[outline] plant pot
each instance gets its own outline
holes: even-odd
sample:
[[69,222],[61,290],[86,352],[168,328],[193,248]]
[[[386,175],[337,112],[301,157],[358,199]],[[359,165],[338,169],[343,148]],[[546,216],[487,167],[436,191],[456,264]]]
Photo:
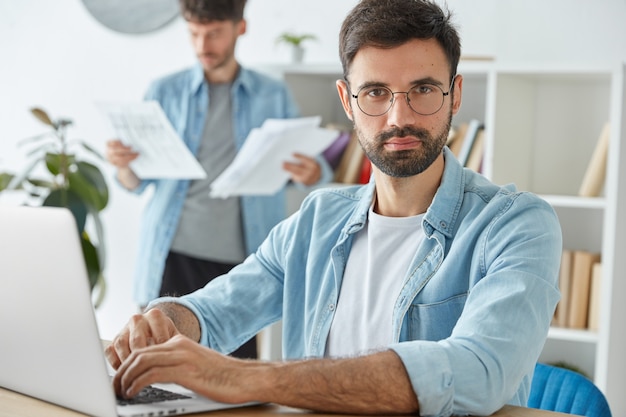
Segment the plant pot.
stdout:
[[303,60],[305,52],[305,49],[301,46],[297,45],[294,45],[292,49],[292,62],[295,63],[301,63]]

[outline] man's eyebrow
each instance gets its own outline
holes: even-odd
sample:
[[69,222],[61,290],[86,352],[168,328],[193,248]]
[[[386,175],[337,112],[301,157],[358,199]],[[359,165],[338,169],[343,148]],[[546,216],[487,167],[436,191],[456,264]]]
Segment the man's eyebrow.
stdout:
[[417,85],[430,84],[438,86],[442,86],[445,84],[444,83],[432,77],[425,77],[423,78],[417,79],[412,81],[410,85]]
[[[410,82],[410,87],[414,86],[419,85],[429,84],[439,86],[443,86],[445,82],[442,82],[430,76],[417,79]],[[355,91],[358,91],[364,88],[379,87],[383,87],[390,88],[390,84],[378,81],[367,81],[359,85],[358,85]]]
[[389,85],[385,83],[381,82],[373,81],[367,81],[363,83],[359,85],[358,84],[356,91],[359,91],[364,88],[379,87],[385,87],[389,88]]

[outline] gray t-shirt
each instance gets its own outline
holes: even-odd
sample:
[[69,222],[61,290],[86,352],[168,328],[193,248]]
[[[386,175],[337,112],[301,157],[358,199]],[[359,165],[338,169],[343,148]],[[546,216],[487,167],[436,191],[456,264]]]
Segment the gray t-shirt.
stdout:
[[178,227],[170,250],[197,258],[225,263],[240,263],[245,257],[245,252],[239,198],[216,199],[209,196],[210,184],[233,160],[237,152],[234,137],[232,121],[231,83],[209,84],[209,108],[203,134],[203,138],[196,156],[208,175],[204,180],[192,180],[183,207]]

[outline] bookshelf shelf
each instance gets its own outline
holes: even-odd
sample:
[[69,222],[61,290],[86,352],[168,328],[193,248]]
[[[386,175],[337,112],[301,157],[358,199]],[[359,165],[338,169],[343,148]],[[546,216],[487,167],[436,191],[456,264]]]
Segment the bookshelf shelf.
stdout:
[[[622,299],[626,293],[626,217],[620,214],[626,212],[626,145],[626,128],[623,123],[626,119],[626,66],[622,64],[577,65],[553,63],[519,64],[511,63],[504,65],[496,61],[462,61],[459,65],[459,73],[464,75],[462,107],[452,121],[453,127],[477,119],[484,122],[485,129],[482,173],[497,184],[513,183],[521,190],[533,192],[541,196],[554,207],[562,226],[564,249],[589,251],[601,254],[602,266],[600,297],[599,326],[597,331],[551,327],[540,360],[547,362],[567,362],[583,370],[605,393],[615,415],[626,415],[626,398],[621,391],[626,373],[626,329],[622,321],[626,314],[626,304]],[[273,67],[261,69],[287,80],[304,116],[322,115],[323,123],[351,124],[344,114],[337,96],[335,81],[342,77],[339,65]],[[579,190],[602,129],[608,121],[610,125],[609,147],[604,186],[598,197],[578,197]]]
[[551,327],[548,335],[549,339],[556,340],[586,343],[594,344],[598,342],[598,336],[597,332],[586,330],[569,329],[565,328],[555,327]]
[[572,196],[550,195],[542,195],[540,196],[553,206],[567,208],[567,207],[578,208],[583,208],[595,210],[604,210],[606,206],[606,199],[602,197],[584,197]]

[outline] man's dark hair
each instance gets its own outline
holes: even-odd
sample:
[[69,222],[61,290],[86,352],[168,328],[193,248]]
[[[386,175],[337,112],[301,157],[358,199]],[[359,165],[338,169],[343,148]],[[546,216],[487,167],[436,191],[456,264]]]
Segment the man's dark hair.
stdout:
[[461,51],[460,39],[456,29],[451,22],[451,14],[449,10],[444,11],[433,0],[361,0],[352,10],[345,19],[341,28],[339,40],[339,53],[343,69],[344,79],[348,78],[349,68],[357,52],[362,48],[368,46],[379,48],[390,48],[399,46],[413,39],[436,39],[446,54],[450,69],[450,76],[453,77],[456,73]]
[[202,22],[221,21],[229,20],[237,22],[243,19],[246,0],[179,0],[181,13],[184,19],[192,21]]

